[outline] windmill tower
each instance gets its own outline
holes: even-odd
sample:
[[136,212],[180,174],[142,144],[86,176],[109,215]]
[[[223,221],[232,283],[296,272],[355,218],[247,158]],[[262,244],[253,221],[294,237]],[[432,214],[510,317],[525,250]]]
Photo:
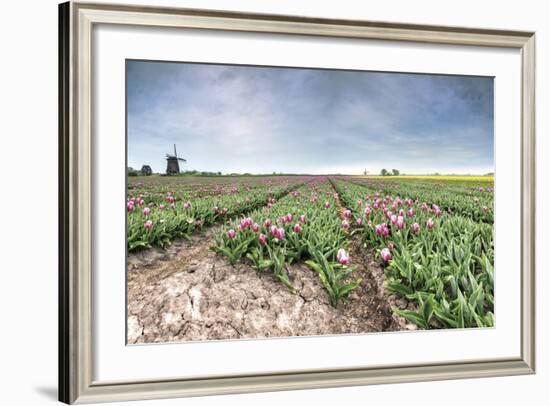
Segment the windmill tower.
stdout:
[[167,166],[166,170],[166,174],[169,175],[179,174],[180,170],[179,165],[179,161],[186,162],[186,160],[177,156],[176,146],[174,143],[174,155],[172,155],[166,154]]

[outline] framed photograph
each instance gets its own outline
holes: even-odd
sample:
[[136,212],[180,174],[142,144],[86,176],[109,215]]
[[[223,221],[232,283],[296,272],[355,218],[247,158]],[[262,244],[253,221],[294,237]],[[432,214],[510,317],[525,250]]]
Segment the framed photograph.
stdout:
[[535,212],[534,33],[185,9],[69,2],[59,6],[59,146],[60,150],[59,399],[67,403],[146,399],[527,374],[535,373],[534,292]]

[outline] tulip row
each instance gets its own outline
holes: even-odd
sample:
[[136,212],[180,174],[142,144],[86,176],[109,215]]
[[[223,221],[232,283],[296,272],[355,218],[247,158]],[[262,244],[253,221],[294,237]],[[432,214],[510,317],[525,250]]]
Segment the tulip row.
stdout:
[[327,290],[333,306],[345,301],[350,292],[358,286],[361,280],[352,280],[351,274],[355,269],[350,265],[350,260],[347,250],[347,232],[339,215],[338,197],[326,178],[317,178],[306,185],[292,192],[271,206],[249,212],[245,218],[238,219],[225,226],[216,237],[215,251],[227,257],[232,264],[240,260],[246,260],[257,271],[270,271],[293,292],[294,288],[286,270],[287,266],[295,262],[303,261],[317,273],[323,286]]
[[140,178],[137,181],[130,177],[131,182],[128,186],[128,195],[136,197],[141,196],[146,198],[149,202],[153,202],[157,204],[163,204],[168,196],[172,195],[181,201],[194,200],[211,196],[218,196],[240,194],[275,186],[286,183],[295,183],[307,177],[295,176],[280,176],[276,178],[270,177],[244,178],[221,177],[219,178],[204,178],[197,182],[195,178],[177,177],[150,177]]
[[[367,246],[377,249],[382,263],[386,268],[386,290],[398,293],[415,302],[417,310],[394,310],[400,315],[423,328],[446,327],[484,327],[493,325],[494,298],[493,294],[494,268],[493,226],[489,224],[442,210],[439,204],[446,198],[430,192],[416,194],[414,199],[406,195],[402,198],[385,194],[387,188],[378,191],[344,180],[334,180],[334,185],[355,219],[355,232],[361,233]],[[439,194],[446,194],[446,190],[439,190]],[[435,198],[431,202],[428,197]]]
[[181,196],[188,196],[188,185],[179,185],[175,182],[169,186],[172,191],[152,193],[137,189],[135,196],[129,196],[126,204],[127,208],[127,242],[129,251],[154,246],[164,247],[170,244],[175,238],[187,238],[192,232],[205,226],[211,225],[220,220],[229,219],[233,217],[265,205],[271,205],[278,199],[305,182],[308,178],[296,177],[290,180],[281,179],[279,184],[272,183],[266,184],[259,183],[252,188],[246,188],[230,193],[209,196],[192,200],[182,200]]
[[493,205],[493,187],[480,187],[473,188],[470,186],[445,184],[429,182],[402,181],[384,182],[362,179],[354,179],[353,183],[364,186],[367,189],[365,193],[373,193],[377,191],[385,196],[387,194],[405,196],[415,200],[436,204],[444,211],[470,218],[475,221],[481,221],[492,224],[494,222]]

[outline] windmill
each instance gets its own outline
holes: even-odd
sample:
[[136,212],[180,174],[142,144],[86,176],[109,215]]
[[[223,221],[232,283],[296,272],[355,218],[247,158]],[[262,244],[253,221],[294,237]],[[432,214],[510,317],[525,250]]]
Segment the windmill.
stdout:
[[186,162],[186,160],[177,156],[176,146],[174,143],[174,155],[172,155],[166,154],[167,166],[166,172],[168,176],[169,175],[179,174],[180,170],[179,165],[179,161]]

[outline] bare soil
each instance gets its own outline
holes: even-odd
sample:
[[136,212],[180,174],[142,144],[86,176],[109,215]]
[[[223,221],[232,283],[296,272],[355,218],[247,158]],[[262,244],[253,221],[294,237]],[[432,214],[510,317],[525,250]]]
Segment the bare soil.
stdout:
[[218,229],[215,227],[193,236],[190,241],[179,240],[166,250],[152,249],[129,255],[127,276],[128,304],[128,344],[248,338],[260,338],[363,333],[414,329],[403,320],[392,315],[391,306],[396,304],[383,290],[384,273],[372,254],[362,248],[359,238],[353,238],[350,248],[351,262],[358,267],[353,278],[363,278],[360,286],[350,294],[349,301],[335,309],[330,304],[328,295],[322,286],[316,273],[303,264],[296,264],[289,267],[288,271],[297,293],[292,293],[269,273],[258,273],[246,264],[231,265],[222,257],[215,254],[210,248],[214,243],[213,236]]

